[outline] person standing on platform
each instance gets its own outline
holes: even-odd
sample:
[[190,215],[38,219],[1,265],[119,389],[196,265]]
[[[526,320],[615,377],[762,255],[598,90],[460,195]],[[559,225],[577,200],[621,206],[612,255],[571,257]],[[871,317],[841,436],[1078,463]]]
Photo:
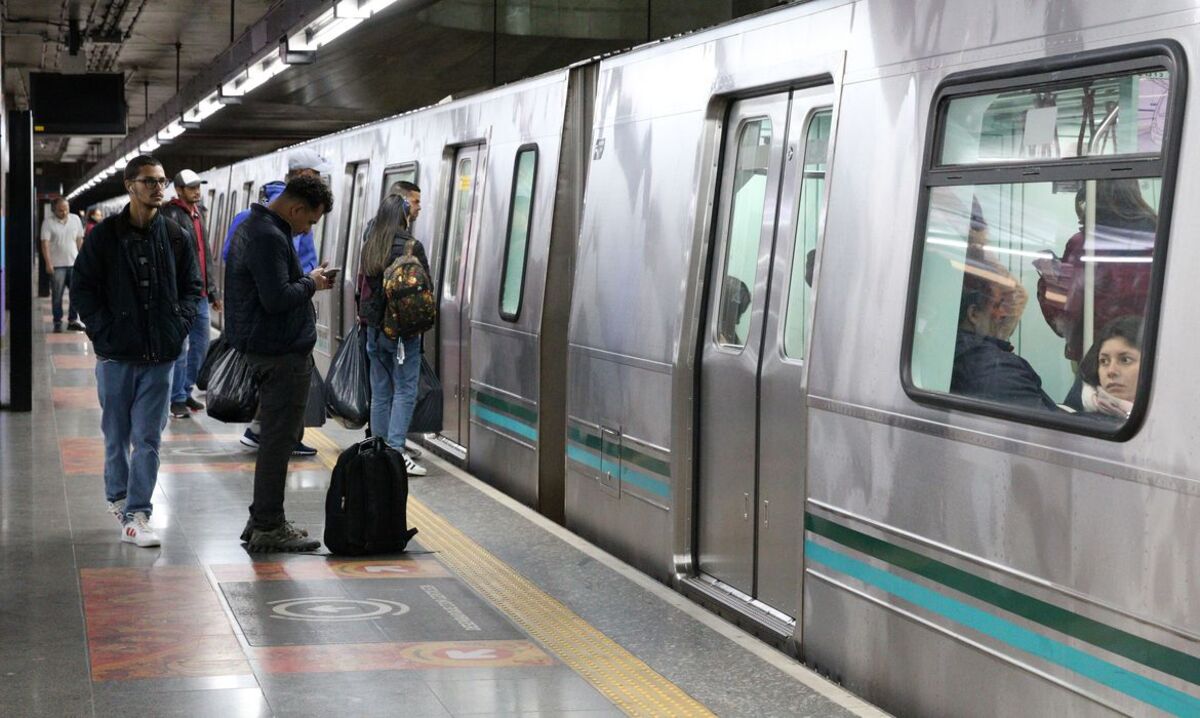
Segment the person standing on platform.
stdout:
[[[52,279],[52,303],[53,331],[60,334],[63,330],[63,311],[62,304],[64,288],[71,284],[72,268],[84,238],[84,230],[80,217],[70,212],[68,200],[60,197],[54,202],[52,215],[43,221],[40,235],[42,256],[46,270]],[[73,291],[69,299],[68,329],[75,331],[84,331],[84,326],[79,320]]]
[[241,536],[249,551],[258,552],[315,550],[321,544],[285,519],[284,500],[289,456],[302,435],[316,334],[313,295],[332,286],[332,272],[327,274],[323,265],[305,274],[291,237],[306,233],[332,206],[334,197],[320,178],[303,176],[290,180],[282,193],[267,206],[255,203],[235,233],[229,249],[225,278],[227,308],[225,336],[230,344],[244,355],[259,380],[259,416],[261,427],[250,517]]
[[209,305],[218,312],[222,309],[216,282],[215,267],[208,250],[199,204],[201,194],[200,185],[206,183],[194,171],[186,169],[178,173],[174,180],[176,196],[162,208],[163,214],[191,232],[197,257],[202,287],[201,297],[196,304],[196,319],[193,323],[184,349],[176,362],[173,377],[170,406],[170,414],[177,418],[188,418],[191,412],[205,409],[204,404],[191,396],[191,391],[206,355],[209,343],[210,319]]
[[103,212],[97,207],[90,210],[87,215],[87,220],[84,229],[84,237],[86,237],[103,218]]
[[129,161],[123,174],[130,201],[121,213],[102,221],[88,237],[74,263],[71,292],[97,356],[96,374],[105,450],[104,478],[109,511],[122,523],[121,540],[145,547],[160,545],[160,540],[149,524],[158,469],[161,434],[166,424],[172,369],[194,320],[202,283],[186,230],[159,213],[167,180],[159,160],[144,154]]
[[[332,174],[332,165],[318,153],[308,148],[301,148],[288,153],[288,170],[284,182],[274,181],[264,184],[260,190],[259,203],[265,205],[274,201],[283,191],[286,183],[297,177],[305,176],[318,178]],[[317,266],[318,258],[311,229],[292,239],[303,272],[309,273]],[[240,224],[250,216],[251,210],[247,209],[235,215],[229,227],[223,248],[223,259],[227,262],[233,237]],[[249,448],[258,448],[262,422],[257,416],[247,428],[239,442]],[[315,448],[298,441],[292,451],[292,456],[312,456],[318,452]]]

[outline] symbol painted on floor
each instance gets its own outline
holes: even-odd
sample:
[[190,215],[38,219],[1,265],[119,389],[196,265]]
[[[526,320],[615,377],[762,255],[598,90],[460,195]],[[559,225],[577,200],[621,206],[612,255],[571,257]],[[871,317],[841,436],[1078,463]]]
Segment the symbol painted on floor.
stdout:
[[316,597],[312,598],[286,599],[269,602],[272,607],[272,618],[306,621],[348,621],[369,620],[391,615],[399,616],[408,613],[410,609],[406,604],[380,599],[352,599],[337,597]]
[[493,659],[497,658],[497,652],[493,649],[457,650],[445,650],[445,657],[456,660],[474,660]]
[[395,566],[372,565],[362,568],[367,573],[372,574],[387,573],[406,574],[411,573],[411,570],[405,567]]

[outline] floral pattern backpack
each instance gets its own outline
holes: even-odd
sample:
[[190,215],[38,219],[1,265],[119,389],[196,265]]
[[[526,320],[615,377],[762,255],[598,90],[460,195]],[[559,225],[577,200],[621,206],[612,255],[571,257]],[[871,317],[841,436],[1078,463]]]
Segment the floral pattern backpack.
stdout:
[[386,307],[382,330],[387,337],[394,340],[418,335],[432,328],[436,322],[438,306],[432,282],[426,270],[414,253],[416,240],[409,239],[404,251],[383,273],[383,286],[386,298]]

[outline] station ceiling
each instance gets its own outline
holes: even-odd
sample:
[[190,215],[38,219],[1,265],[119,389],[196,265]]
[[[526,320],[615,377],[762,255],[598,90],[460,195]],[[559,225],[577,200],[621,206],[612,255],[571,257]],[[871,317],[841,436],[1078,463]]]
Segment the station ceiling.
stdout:
[[[156,151],[169,175],[185,167],[203,170],[435,102],[449,95],[459,96],[534,75],[651,39],[707,26],[778,3],[774,0],[732,0],[698,3],[688,0],[398,0],[318,52],[314,63],[294,66]],[[123,72],[130,138],[147,134],[179,108],[195,104],[197,87],[214,74],[212,69],[252,60],[238,55],[294,20],[302,25],[330,9],[332,0],[8,0],[3,6],[3,85],[7,109],[27,109],[29,72]],[[126,138],[39,136],[35,142],[36,184],[42,194],[68,193]],[[78,196],[76,209],[123,192],[116,175]]]

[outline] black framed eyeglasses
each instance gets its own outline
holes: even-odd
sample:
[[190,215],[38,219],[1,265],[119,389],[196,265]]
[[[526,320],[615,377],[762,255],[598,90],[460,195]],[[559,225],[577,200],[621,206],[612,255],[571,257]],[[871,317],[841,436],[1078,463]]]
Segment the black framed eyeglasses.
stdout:
[[152,189],[156,187],[165,189],[169,185],[169,180],[165,178],[144,177],[131,180],[132,182],[139,183],[148,189]]

